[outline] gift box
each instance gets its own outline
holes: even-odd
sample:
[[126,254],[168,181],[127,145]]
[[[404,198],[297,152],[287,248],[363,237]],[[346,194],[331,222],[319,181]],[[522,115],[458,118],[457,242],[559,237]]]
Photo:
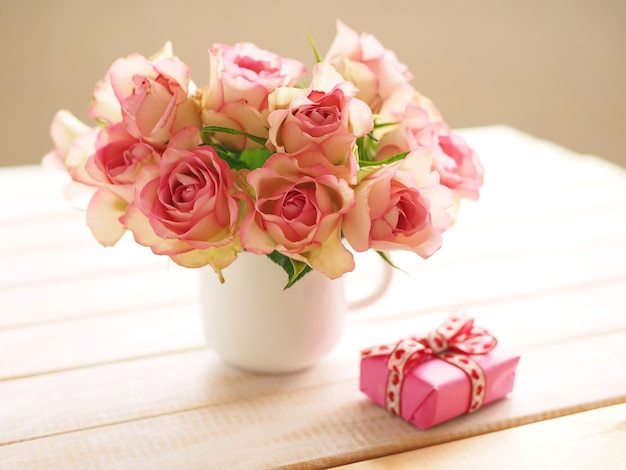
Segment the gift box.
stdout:
[[512,391],[516,369],[520,356],[497,345],[497,340],[487,330],[473,326],[473,319],[464,314],[453,314],[438,328],[423,336],[416,336],[402,339],[394,344],[377,346],[361,351],[360,390],[376,403],[420,428],[425,429],[465,413],[474,412],[486,404],[502,398]]

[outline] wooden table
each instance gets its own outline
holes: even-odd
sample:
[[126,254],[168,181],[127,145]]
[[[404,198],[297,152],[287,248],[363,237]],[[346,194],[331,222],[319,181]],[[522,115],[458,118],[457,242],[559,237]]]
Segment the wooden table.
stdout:
[[[0,169],[0,469],[173,468],[321,468],[350,464],[353,469],[401,467],[448,468],[452,462],[468,469],[475,460],[488,468],[545,468],[606,468],[617,468],[626,461],[626,228],[626,171],[597,158],[578,155],[503,126],[463,130],[462,134],[477,148],[488,171],[480,202],[463,204],[457,225],[445,235],[443,249],[428,261],[404,255],[393,258],[411,274],[396,273],[388,294],[377,303],[348,317],[348,328],[340,345],[315,368],[287,376],[255,376],[225,366],[204,344],[199,314],[198,271],[180,268],[125,239],[115,248],[103,249],[92,238],[84,222],[84,213],[71,208],[61,193],[65,178],[33,166]],[[358,391],[359,349],[434,328],[454,309],[463,309],[497,336],[501,344],[522,353],[514,391],[508,398],[424,432],[392,416]],[[359,284],[375,268],[366,256],[349,279],[349,295],[354,296]]]

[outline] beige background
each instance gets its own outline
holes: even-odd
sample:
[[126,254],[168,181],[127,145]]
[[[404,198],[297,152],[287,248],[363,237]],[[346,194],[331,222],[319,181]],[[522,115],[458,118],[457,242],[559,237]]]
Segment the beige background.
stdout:
[[173,40],[175,53],[190,66],[194,82],[205,85],[209,74],[207,50],[213,42],[232,43],[246,40],[277,53],[313,63],[304,28],[309,27],[322,53],[334,37],[335,19],[340,18],[354,29],[373,33],[387,47],[393,49],[414,74],[416,88],[433,99],[453,128],[504,123],[583,153],[592,153],[626,165],[626,154],[621,143],[626,123],[626,3],[622,0],[472,0],[426,1],[344,0],[305,2],[296,0],[267,2],[247,0],[196,1],[44,0],[3,0],[0,6],[0,31],[2,112],[0,116],[0,165],[37,163],[49,147],[48,125],[56,109],[66,107],[84,120],[93,87],[114,59],[136,51],[150,56],[168,39]]

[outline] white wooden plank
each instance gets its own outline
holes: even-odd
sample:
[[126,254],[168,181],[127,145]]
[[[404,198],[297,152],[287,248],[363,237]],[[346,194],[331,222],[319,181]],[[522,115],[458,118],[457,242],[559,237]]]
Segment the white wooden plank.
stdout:
[[[420,327],[426,314],[446,314],[457,308],[473,310],[480,313],[495,312],[488,320],[496,329],[504,318],[537,339],[543,336],[534,331],[536,325],[562,321],[569,316],[581,319],[602,317],[602,321],[591,324],[590,329],[622,326],[623,293],[626,286],[625,265],[615,261],[624,258],[626,246],[616,248],[609,245],[592,250],[585,256],[572,257],[569,253],[542,256],[540,265],[533,257],[515,260],[491,258],[478,265],[453,265],[439,269],[428,267],[410,277],[399,273],[383,300],[349,316],[351,324],[370,324],[374,337],[382,337],[387,332],[396,336],[404,331],[406,319]],[[52,316],[47,319],[40,311],[19,315],[20,306],[13,312],[2,311],[0,318],[5,326],[0,332],[0,377],[28,375],[104,362],[145,355],[162,350],[192,347],[199,343],[199,307],[194,270],[179,269],[169,273],[143,274],[133,282],[131,277],[112,278],[103,283],[88,283],[89,289],[72,294],[72,287],[79,289],[86,284],[77,283],[42,301],[62,307],[47,307]],[[63,310],[66,295],[73,295],[73,306]],[[43,356],[32,356],[43,347],[50,348]],[[21,302],[19,293],[13,297],[13,302]],[[547,339],[557,334],[547,329]],[[421,329],[438,326],[431,323]],[[577,335],[586,333],[578,328]]]
[[145,267],[139,267],[116,273],[87,274],[50,280],[40,284],[24,284],[5,289],[0,288],[0,330],[9,328],[34,326],[39,323],[66,320],[81,317],[116,314],[168,305],[177,305],[181,308],[196,308],[199,296],[199,285],[198,272],[194,270],[184,270],[174,268],[170,271],[155,269],[150,270]]
[[524,470],[531,468],[601,469],[619,469],[626,463],[626,447],[624,443],[624,423],[626,419],[626,403],[588,411],[492,433],[362,462],[342,466],[337,470],[382,470],[392,468],[396,470],[412,470],[418,468],[433,470],[462,469],[466,468]]
[[[65,197],[65,187],[70,180],[68,175],[62,172],[42,170],[38,165],[32,166],[10,167],[3,167],[0,172],[0,221],[4,222],[27,223],[41,217],[45,217],[55,214],[66,214],[73,203]],[[79,207],[84,207],[84,199]]]
[[[458,304],[495,296],[520,295],[520,288],[527,293],[553,288],[555,284],[598,282],[603,271],[607,278],[626,276],[626,225],[614,219],[607,220],[590,218],[584,221],[554,221],[543,226],[503,226],[488,233],[490,243],[485,243],[486,234],[478,230],[451,231],[443,249],[427,262],[412,254],[392,254],[401,267],[412,271],[411,277],[395,272],[396,281],[402,284],[390,297],[405,303],[396,308],[405,310],[407,306],[399,292],[406,288],[419,289],[419,296],[408,307],[430,308],[447,304],[454,298]],[[134,246],[132,240],[125,240],[120,247],[113,249],[93,248],[78,248],[61,257],[54,253],[29,253],[25,255],[5,257],[6,264],[0,272],[0,327],[81,315],[91,315],[184,298],[198,298],[197,271],[178,267],[165,258],[152,255],[146,248]],[[356,272],[348,276],[350,297],[358,297],[358,291],[379,269],[379,260],[375,257],[359,255]],[[577,223],[589,223],[587,230],[575,230]],[[449,292],[450,286],[454,286],[452,297]],[[496,292],[494,282],[500,287]],[[35,288],[38,295],[31,295]]]
[[394,280],[386,293],[380,301],[364,309],[362,316],[378,315],[380,311],[393,312],[414,312],[421,309],[438,308],[463,308],[513,297],[520,298],[557,290],[570,290],[601,282],[623,279],[626,274],[626,245],[603,244],[596,247],[588,247],[575,252],[529,253],[524,257],[492,256],[471,263],[455,264],[451,262],[440,267],[434,263],[423,262],[417,267],[410,265],[407,257],[391,256],[395,263],[401,267],[407,266],[411,274],[394,273]]
[[105,271],[110,274],[140,267],[147,271],[154,268],[167,269],[169,262],[168,258],[161,256],[155,256],[148,248],[136,245],[130,237],[125,237],[117,246],[106,248],[96,244],[73,246],[70,250],[65,247],[56,250],[53,248],[45,251],[33,250],[27,250],[23,252],[14,252],[3,256],[3,264],[0,270],[0,287],[5,289],[25,284],[32,285],[58,279],[59,276],[78,277]]
[[[61,171],[51,171],[45,170],[37,165],[27,165],[25,166],[3,167],[0,173],[3,183],[0,187],[0,199],[3,203],[3,207],[31,200],[42,201],[49,200],[49,194],[51,189],[55,187],[62,187],[70,180],[68,175]],[[62,197],[54,198],[62,201]]]
[[0,233],[0,256],[17,255],[31,252],[60,251],[70,251],[76,248],[88,246],[95,247],[97,243],[90,233],[85,221],[85,213],[70,210],[59,212],[50,212],[39,215],[35,218],[31,216],[15,219],[0,219],[1,228]]
[[199,347],[204,344],[200,319],[195,304],[183,303],[179,305],[156,306],[146,310],[135,309],[132,313],[121,312],[117,314],[82,318],[74,321],[54,322],[31,327],[9,329],[0,332],[0,380],[118,361]]
[[[620,332],[526,351],[519,368],[516,388],[509,398],[487,406],[479,412],[449,421],[427,431],[422,431],[391,415],[362,396],[358,390],[356,379],[294,390],[286,386],[279,392],[259,395],[253,398],[206,406],[150,417],[97,427],[86,425],[84,430],[0,446],[0,459],[12,468],[38,468],[66,463],[66,468],[114,467],[119,468],[179,467],[186,468],[267,468],[299,462],[309,468],[318,468],[444,442],[593,408],[626,401],[624,390],[626,371],[617,367],[610,374],[611,358],[626,355],[626,333]],[[580,349],[597,352],[593,355],[579,354]],[[576,363],[566,363],[571,356],[576,358]],[[207,372],[215,381],[216,371]],[[240,390],[243,384],[237,383],[235,387]]]
[[[624,293],[626,289],[626,278],[618,281],[578,287],[569,291],[549,291],[539,295],[514,297],[459,306],[459,310],[466,312],[474,317],[477,325],[484,327],[494,334],[501,344],[513,349],[525,349],[577,338],[626,329],[626,316],[624,312]],[[345,354],[350,353],[343,348],[360,348],[393,342],[407,335],[423,333],[437,327],[453,310],[445,306],[440,308],[402,312],[389,311],[367,316],[356,312],[349,315],[346,339],[337,347]]]
[[[488,165],[486,170],[493,174],[518,175],[522,178],[531,177],[521,182],[549,182],[555,188],[580,185],[601,180],[619,182],[626,176],[626,169],[607,160],[591,155],[581,155],[555,143],[529,135],[507,125],[497,125],[493,126],[459,129],[455,132],[462,135]],[[567,173],[562,173],[563,168],[567,168]]]
[[[281,393],[345,381],[354,381],[358,376],[358,351],[368,346],[395,341],[409,334],[420,334],[439,325],[447,313],[431,312],[416,316],[385,316],[369,322],[359,322],[356,316],[352,317],[342,343],[319,366],[302,374],[280,377],[265,377],[242,373],[225,366],[209,351],[202,348],[197,319],[171,308],[125,318],[119,315],[107,318],[107,324],[99,320],[87,327],[85,321],[73,324],[60,324],[58,329],[45,328],[40,335],[19,335],[0,355],[11,362],[14,354],[23,361],[14,363],[13,373],[44,374],[0,383],[0,402],[6,406],[4,416],[12,425],[0,430],[1,442],[11,442],[30,437],[60,433],[79,428],[129,420],[249,399],[272,393]],[[523,352],[522,370],[527,370],[532,380],[559,380],[558,374],[552,377],[555,368],[565,373],[570,368],[559,364],[572,357],[581,358],[601,376],[607,370],[599,367],[605,355],[613,351],[614,334],[623,340],[626,333],[626,318],[621,300],[626,281],[616,285],[602,285],[576,291],[564,297],[558,294],[486,305],[475,312],[477,325],[486,327],[499,338],[500,345]],[[178,345],[198,348],[175,354],[161,354]],[[538,365],[525,357],[540,351],[545,355]],[[626,394],[626,375],[621,387],[617,392]],[[600,339],[583,344],[587,337]],[[99,362],[99,367],[86,367]],[[116,317],[120,321],[111,326]],[[146,358],[132,361],[133,357]]]

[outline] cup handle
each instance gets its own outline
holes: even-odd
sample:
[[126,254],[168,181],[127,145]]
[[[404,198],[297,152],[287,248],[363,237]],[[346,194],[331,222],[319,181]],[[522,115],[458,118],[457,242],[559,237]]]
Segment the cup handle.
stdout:
[[383,276],[378,287],[372,293],[365,297],[348,303],[347,308],[349,313],[369,305],[381,298],[387,290],[392,280],[394,268],[388,262],[383,262]]

